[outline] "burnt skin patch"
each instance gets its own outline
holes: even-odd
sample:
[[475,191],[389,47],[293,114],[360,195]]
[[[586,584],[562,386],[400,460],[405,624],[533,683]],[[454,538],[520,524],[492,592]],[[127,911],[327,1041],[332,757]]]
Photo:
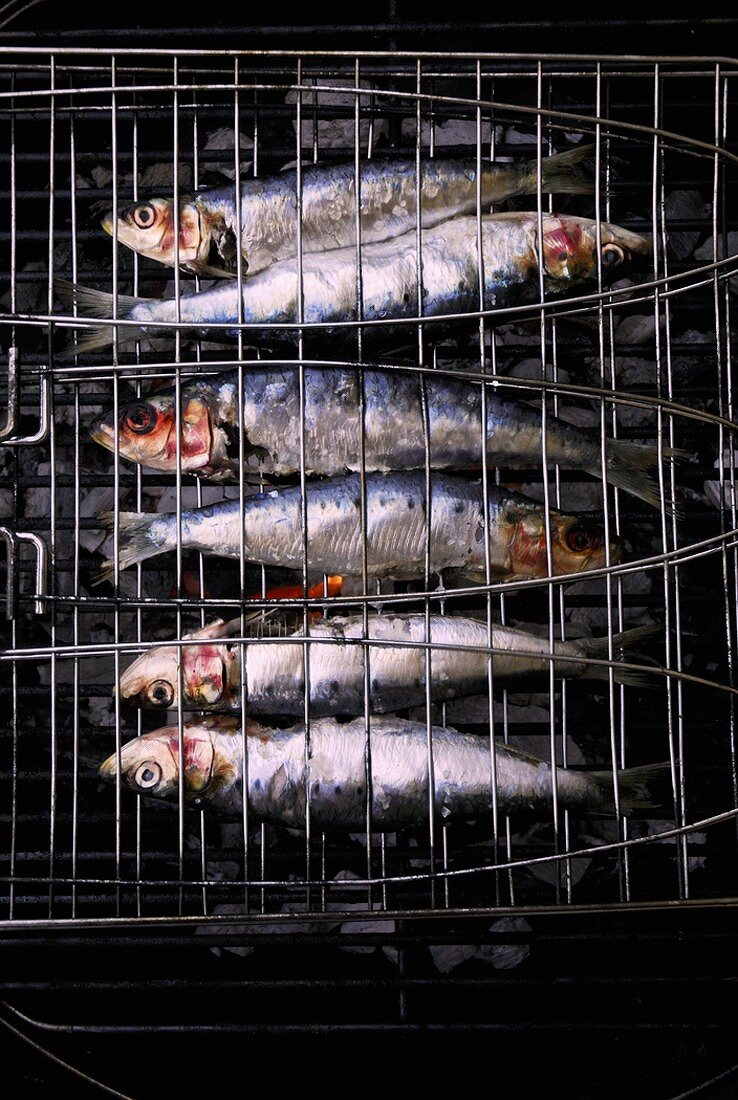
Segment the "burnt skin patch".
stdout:
[[191,701],[206,705],[211,705],[219,700],[223,693],[225,682],[225,675],[223,659],[223,647],[210,644],[199,644],[201,645],[184,647],[183,669],[185,686]]
[[218,766],[207,787],[207,797],[214,798],[222,792],[228,791],[234,784],[237,780],[238,774],[236,767],[229,762],[223,762],[221,761]]

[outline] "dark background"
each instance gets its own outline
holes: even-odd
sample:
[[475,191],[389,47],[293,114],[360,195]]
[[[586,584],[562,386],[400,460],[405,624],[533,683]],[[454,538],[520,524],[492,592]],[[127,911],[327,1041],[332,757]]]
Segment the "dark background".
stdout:
[[[41,0],[2,29],[4,42],[51,42],[56,38],[66,44],[103,45],[116,40],[141,47],[192,45],[192,31],[196,26],[199,40],[214,48],[300,47],[305,44],[304,33],[310,34],[310,44],[326,48],[499,51],[731,56],[738,19],[717,7],[701,5],[682,17],[672,17],[673,5],[616,4],[596,18],[594,4],[554,5],[537,15],[490,3],[452,7],[396,2],[375,3],[355,9],[352,5],[304,0],[298,5],[276,5],[252,24],[247,16],[260,14],[246,5],[246,20],[233,20],[234,6],[192,0],[186,5],[161,3],[150,5],[112,5],[94,10],[88,5],[63,5]],[[25,5],[22,0],[4,6],[0,22]]]

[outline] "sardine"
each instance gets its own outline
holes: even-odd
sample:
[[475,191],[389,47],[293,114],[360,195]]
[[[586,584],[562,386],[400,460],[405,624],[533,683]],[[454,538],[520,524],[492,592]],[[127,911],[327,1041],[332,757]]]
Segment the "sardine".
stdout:
[[[422,309],[418,300],[418,253],[415,233],[366,246],[361,253],[361,309],[357,311],[357,271],[355,250],[347,249],[303,256],[301,281],[297,259],[286,259],[244,282],[239,306],[238,284],[232,280],[183,298],[160,300],[118,296],[117,319],[136,323],[120,327],[119,340],[166,335],[176,323],[194,327],[196,333],[230,337],[237,335],[239,323],[256,326],[261,339],[295,342],[296,332],[283,326],[298,323],[328,325],[347,321],[376,322],[439,317],[448,320],[466,313],[540,301],[537,213],[510,213],[481,218],[459,217],[422,232]],[[561,294],[597,277],[597,234],[594,220],[546,213],[542,217],[543,232],[544,286],[546,294]],[[650,241],[618,226],[600,223],[602,268],[607,277],[621,278],[632,273],[652,254]],[[113,316],[113,295],[57,280],[55,284],[60,296],[74,302],[78,316],[109,319]],[[75,346],[78,352],[97,350],[113,342],[112,329],[107,325],[87,327]],[[484,293],[480,302],[478,233],[481,238]],[[339,330],[328,327],[321,333],[339,335]]]
[[[431,475],[431,508],[427,508],[425,474],[397,472],[388,474],[369,474],[366,478],[366,564],[368,576],[405,578],[424,577],[427,533],[430,522],[430,571],[435,574],[450,571],[474,581],[484,581],[487,546],[494,580],[547,576],[546,510],[542,504],[499,486],[489,485],[488,503],[489,527],[486,538],[482,484],[440,474]],[[235,558],[241,557],[241,531],[245,557],[249,562],[302,571],[304,563],[301,487],[294,486],[244,498],[243,511],[238,499],[181,512],[181,547],[212,555]],[[322,574],[362,576],[362,488],[359,474],[309,483],[306,493],[308,570],[316,581]],[[607,559],[603,529],[577,516],[549,511],[550,551],[554,576],[602,567]],[[177,514],[122,513],[118,516],[120,569],[177,547]],[[610,560],[617,563],[622,553],[621,539],[611,539]],[[97,579],[109,579],[113,573],[113,562],[109,559]],[[100,518],[113,530],[113,513],[100,513]]]
[[[312,716],[355,715],[364,711],[364,654],[369,666],[369,708],[376,713],[423,705],[425,699],[427,642],[430,648],[430,685],[432,701],[438,703],[488,690],[488,635],[487,622],[473,617],[430,615],[428,625],[424,614],[369,615],[367,636],[376,644],[364,643],[364,616],[336,617],[309,624],[309,703]],[[175,708],[178,703],[179,668],[182,664],[183,707],[219,711],[238,710],[243,700],[249,715],[303,715],[306,686],[303,633],[243,643],[243,693],[240,645],[228,639],[241,633],[241,618],[225,624],[221,619],[187,636],[194,643],[183,647],[163,644],[149,649],[132,663],[120,676],[119,695],[127,703],[147,708]],[[494,684],[508,686],[524,678],[549,673],[549,640],[527,631],[493,623],[491,643]],[[609,666],[590,663],[592,659],[608,660],[608,637],[554,641],[554,673],[558,677],[608,680]],[[646,626],[615,635],[612,640],[614,660],[636,660],[631,648],[652,635],[657,628]],[[614,667],[615,682],[641,684],[648,681],[648,673]]]
[[[304,368],[305,473],[316,475],[334,475],[360,469],[362,430],[366,471],[425,468],[426,424],[431,469],[466,469],[481,465],[482,390],[480,384],[428,373],[424,376],[396,369],[363,371],[363,386],[356,368]],[[253,456],[265,477],[281,477],[301,470],[301,398],[299,368],[248,363],[242,372],[242,410],[239,418],[239,372],[197,377],[180,385],[180,460],[182,471],[217,481],[238,480],[242,438],[245,456]],[[175,472],[177,459],[176,396],[172,388],[125,405],[120,411],[117,426],[112,411],[92,424],[91,437],[112,451],[129,460],[159,470]],[[544,453],[541,412],[500,397],[494,387],[486,387],[486,461],[495,465],[522,468],[540,465]],[[646,471],[659,464],[656,446],[611,439],[606,442],[607,481],[658,507],[659,487]],[[599,433],[547,416],[546,457],[549,464],[601,476],[601,445]],[[665,448],[663,455],[683,454]]]
[[[240,188],[240,212],[236,209],[235,189],[227,186],[179,198],[179,252],[175,249],[174,198],[155,197],[129,205],[120,212],[114,227],[112,210],[102,221],[102,229],[136,252],[173,267],[178,261],[183,268],[203,277],[231,276],[236,272],[240,213],[242,272],[252,274],[297,253],[298,204],[296,171],[289,171],[268,178],[243,181]],[[355,246],[356,234],[356,177],[353,163],[303,168],[301,175],[301,217],[302,249],[305,254]],[[415,161],[375,160],[362,165],[360,180],[361,242],[367,244],[398,237],[416,227],[418,180]],[[477,166],[474,161],[432,160],[421,163],[420,225],[428,228],[459,214],[477,210]],[[511,197],[537,193],[537,162],[532,160],[507,163],[482,163],[480,189],[482,209]],[[580,167],[593,154],[593,145],[584,145],[541,160],[543,193],[590,193],[594,182]]]
[[[429,748],[426,724],[376,716],[370,722],[371,782],[367,793],[365,724],[363,718],[344,724],[328,717],[310,723],[310,758],[307,763],[305,725],[278,730],[249,721],[243,736],[236,719],[214,717],[183,726],[184,789],[186,802],[230,817],[243,815],[243,780],[246,776],[250,819],[304,830],[308,808],[312,828],[364,830],[369,799],[372,830],[377,832],[424,826],[429,818]],[[492,811],[493,772],[489,738],[432,726],[433,812],[440,822],[489,817]],[[112,755],[99,767],[100,778],[143,794],[176,801],[179,790],[179,741],[175,727],[168,726],[127,743],[121,748],[119,772],[117,754]],[[522,809],[548,815],[552,802],[553,774],[550,763],[496,742],[495,747],[498,810],[505,815]],[[555,780],[559,807],[578,812],[615,813],[612,771],[577,771],[556,767]],[[661,800],[657,793],[669,769],[667,764],[618,772],[620,811],[626,813],[655,810]]]

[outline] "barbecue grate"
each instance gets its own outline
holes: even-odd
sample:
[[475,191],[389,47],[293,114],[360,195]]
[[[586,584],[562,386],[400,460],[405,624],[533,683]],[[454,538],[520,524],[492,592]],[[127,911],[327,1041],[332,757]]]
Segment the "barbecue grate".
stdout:
[[[738,798],[735,734],[736,535],[731,321],[737,221],[729,200],[736,173],[731,131],[736,69],[726,62],[680,59],[138,50],[6,48],[0,51],[2,266],[8,282],[0,333],[7,370],[7,420],[0,445],[9,631],[2,688],[0,928],[7,930],[164,923],[243,934],[243,928],[339,929],[348,935],[366,919],[392,921],[440,913],[488,917],[735,901]],[[376,322],[349,322],[340,362],[360,372],[380,360],[385,369],[462,377],[487,393],[540,401],[549,415],[565,410],[606,434],[688,449],[694,462],[664,461],[658,512],[569,470],[490,470],[484,477],[519,486],[549,503],[596,514],[629,542],[628,559],[569,585],[553,579],[445,591],[430,574],[419,585],[364,582],[345,595],[296,599],[288,606],[265,598],[274,574],[177,552],[176,561],[119,573],[115,586],[91,587],[103,544],[98,509],[175,510],[250,490],[243,480],[233,491],[130,468],[86,439],[86,424],[164,378],[175,381],[261,360],[296,368],[336,361],[334,337],[315,325],[294,325],[294,348],[275,353],[246,325],[233,345],[197,340],[184,325],[166,346],[125,344],[126,322],[112,318],[118,338],[111,354],[64,355],[70,320],[53,293],[55,276],[127,294],[177,296],[191,280],[131,254],[101,233],[94,214],[101,202],[118,209],[154,191],[183,194],[225,174],[235,181],[309,163],[353,162],[358,180],[369,158],[466,156],[474,160],[543,155],[593,140],[598,185],[593,198],[537,196],[538,208],[588,213],[654,236],[654,268],[642,282],[589,293],[493,313],[478,311],[448,330],[426,319],[404,324],[391,349],[375,352]],[[496,689],[491,661],[487,699],[437,705],[429,690],[420,720],[446,722],[482,734],[491,715],[496,736],[568,766],[620,767],[670,760],[674,813],[660,820],[579,820],[554,803],[550,819],[531,823],[497,814],[473,824],[386,835],[294,835],[249,821],[223,825],[198,812],[100,790],[96,765],[130,737],[162,725],[160,716],[127,713],[110,691],[134,653],[220,617],[244,614],[243,596],[261,594],[247,609],[293,616],[304,631],[309,613],[386,609],[482,613],[489,622],[529,622],[548,638],[615,632],[649,622],[664,627],[655,689],[554,681],[534,693]]]

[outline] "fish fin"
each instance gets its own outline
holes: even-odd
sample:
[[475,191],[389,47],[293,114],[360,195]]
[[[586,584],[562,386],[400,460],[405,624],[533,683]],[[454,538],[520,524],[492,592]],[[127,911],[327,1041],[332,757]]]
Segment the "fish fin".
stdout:
[[[233,467],[219,468],[208,465],[196,470],[190,471],[194,477],[205,479],[212,484],[232,484],[240,479],[240,473],[234,460]],[[277,479],[262,471],[255,468],[247,468],[243,474],[244,483],[248,486],[258,486],[263,482],[273,484]]]
[[[65,305],[76,306],[83,317],[106,319],[112,319],[113,295],[109,293],[57,278],[54,282],[54,288]],[[118,312],[128,313],[137,305],[146,299],[121,294],[117,295]]]
[[[183,636],[183,639],[195,639],[197,640],[222,638],[234,632],[231,628],[233,624],[227,623],[222,619],[217,619],[203,627]],[[232,622],[238,624],[238,619]]]
[[[285,630],[299,630],[301,617],[288,610],[279,608],[273,608],[252,612],[244,615],[244,632],[251,637],[285,637]],[[241,633],[240,621],[237,629],[234,633]]]
[[[70,282],[63,279],[54,279],[54,288],[60,299],[72,312],[75,308],[80,317],[87,318],[112,320],[114,298],[112,294]],[[95,351],[108,346],[113,342],[113,327],[109,325],[101,326],[85,326],[83,333],[70,340],[66,352],[77,353]],[[117,295],[119,317],[124,319],[142,299],[125,295]],[[132,330],[127,328],[121,335],[121,339],[135,339],[138,334]]]
[[[541,163],[542,177],[541,191],[545,193],[555,193],[588,194],[594,192],[594,180],[590,172],[585,169],[584,162],[593,160],[595,144],[586,144],[543,159]],[[533,163],[533,190],[537,190],[536,179],[536,167]]]
[[[671,788],[671,768],[668,762],[626,769],[618,771],[618,788],[621,813],[627,814],[641,813],[645,816],[650,816],[649,812],[666,812],[672,803]],[[599,790],[602,802],[601,812],[614,813],[614,788],[612,771],[594,771],[587,773]]]
[[78,333],[71,337],[63,351],[65,355],[71,355],[97,351],[110,346],[113,342],[113,328],[108,326],[85,326],[82,336]]
[[[655,445],[628,442],[617,439],[608,439],[607,444],[607,481],[642,500],[658,510],[661,506],[661,498],[658,481],[648,471],[659,466],[659,451]],[[677,448],[662,448],[663,458],[691,458],[690,453]],[[675,513],[678,518],[684,515],[683,510],[679,507],[672,509],[669,503],[665,502],[667,515]],[[598,465],[590,467],[585,467],[586,471],[597,478],[602,475]]]
[[[138,513],[120,512],[118,521],[119,539],[119,551],[118,556],[119,568],[123,569],[165,551],[167,547],[154,542],[150,536],[152,525],[162,517],[155,513]],[[103,566],[93,578],[92,583],[96,585],[112,578],[115,564],[113,559],[106,559]],[[100,511],[97,516],[110,533],[114,529],[114,513],[110,511]]]
[[[613,660],[652,665],[653,672],[614,667],[614,682],[638,686],[654,686],[655,682],[654,678],[662,668],[659,664],[638,654],[636,646],[660,633],[661,629],[658,625],[645,625],[615,634],[613,638]],[[580,638],[575,641],[581,648],[585,657],[604,660],[608,660],[608,636],[593,638]],[[595,665],[587,668],[581,678],[604,680],[609,679],[609,666]]]
[[203,278],[226,278],[233,279],[237,278],[237,272],[223,268],[195,261],[181,265],[182,269],[188,272]]

